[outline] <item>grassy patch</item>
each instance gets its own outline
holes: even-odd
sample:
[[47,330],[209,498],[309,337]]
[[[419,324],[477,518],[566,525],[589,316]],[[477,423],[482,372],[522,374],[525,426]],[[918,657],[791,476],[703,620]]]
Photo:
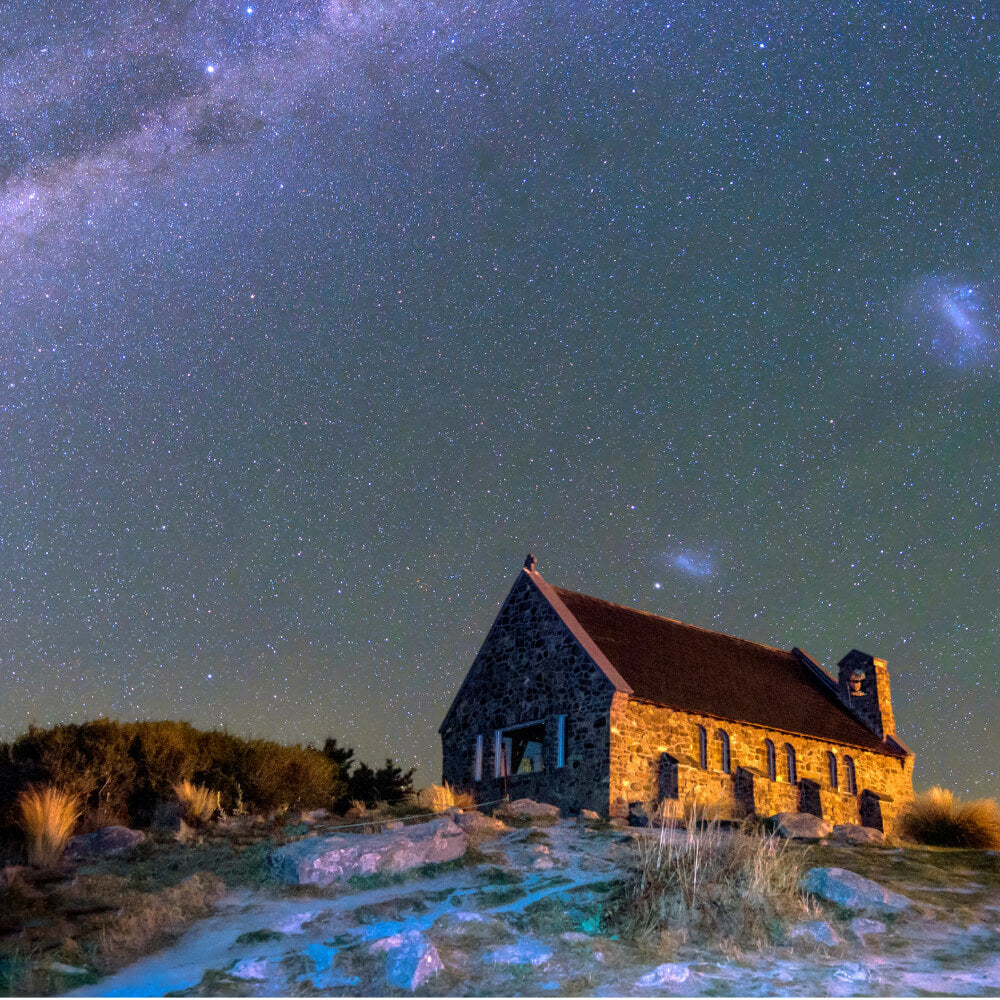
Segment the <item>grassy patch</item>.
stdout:
[[801,855],[787,849],[787,841],[723,829],[716,821],[705,824],[690,824],[685,832],[662,831],[659,837],[642,837],[635,842],[633,863],[629,875],[618,885],[609,901],[607,915],[609,923],[630,939],[644,940],[666,931],[683,938],[707,939],[720,944],[759,946],[781,940],[788,922],[804,914],[805,905],[797,887],[802,872]]
[[909,803],[900,817],[899,833],[921,844],[947,847],[1000,850],[1000,807],[994,799],[982,799],[963,802],[946,789],[935,786]]

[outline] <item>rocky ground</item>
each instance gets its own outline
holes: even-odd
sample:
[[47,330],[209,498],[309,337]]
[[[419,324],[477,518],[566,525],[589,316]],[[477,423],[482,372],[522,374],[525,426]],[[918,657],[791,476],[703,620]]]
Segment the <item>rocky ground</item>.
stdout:
[[76,991],[76,995],[276,996],[457,995],[795,995],[1000,995],[1000,860],[995,853],[877,846],[802,845],[804,869],[843,869],[877,882],[886,892],[855,886],[835,872],[813,877],[814,900],[805,919],[783,931],[779,944],[747,954],[701,941],[640,946],[618,939],[603,922],[604,901],[634,857],[634,838],[656,834],[648,829],[617,829],[598,823],[539,817],[532,824],[497,830],[455,860],[394,875],[375,874],[346,883],[291,885],[276,883],[226,894],[212,916],[193,925],[174,945]]

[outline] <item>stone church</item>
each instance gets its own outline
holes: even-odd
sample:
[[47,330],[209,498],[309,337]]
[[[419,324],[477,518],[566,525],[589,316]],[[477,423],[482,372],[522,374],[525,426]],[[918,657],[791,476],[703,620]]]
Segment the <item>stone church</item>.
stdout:
[[444,781],[473,793],[477,801],[529,797],[559,805],[568,814],[586,807],[607,816],[625,816],[631,807],[667,800],[710,802],[732,816],[797,811],[813,813],[833,823],[859,823],[889,831],[902,805],[912,797],[913,753],[897,738],[885,661],[854,649],[839,661],[836,680],[800,648],[784,651],[551,586],[543,579],[529,555],[441,725]]

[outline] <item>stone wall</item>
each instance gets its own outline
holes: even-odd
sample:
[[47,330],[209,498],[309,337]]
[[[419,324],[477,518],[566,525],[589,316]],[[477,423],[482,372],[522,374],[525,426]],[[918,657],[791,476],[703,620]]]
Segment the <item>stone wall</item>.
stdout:
[[[586,653],[526,573],[521,573],[463,683],[441,730],[443,754],[443,780],[472,793],[478,802],[489,802],[509,794],[512,799],[528,797],[556,804],[566,812],[587,808],[608,813],[609,745],[608,721],[614,686]],[[543,770],[534,773],[495,778],[494,731],[533,721],[544,723]],[[565,766],[556,767],[558,716],[565,716]],[[483,737],[482,781],[474,781],[475,744],[477,735]]]
[[[806,799],[832,823],[860,823],[863,793],[868,790],[867,809],[880,813],[884,829],[891,830],[901,805],[912,797],[912,756],[903,760],[869,751],[668,709],[617,694],[611,711],[610,792],[612,814],[624,815],[630,803],[662,800],[662,789],[674,783],[663,778],[666,770],[675,770],[677,798],[719,805],[723,813],[741,814],[737,799],[745,800],[750,789],[754,810],[761,815],[798,810],[803,802],[803,782],[807,782]],[[790,785],[785,772],[785,743],[794,747],[798,783]],[[775,745],[777,781],[769,780],[765,739],[770,739]],[[722,770],[722,745],[716,734],[721,728],[729,737],[730,774]],[[854,760],[857,794],[848,794],[845,756]],[[707,770],[700,767],[699,725],[707,733]],[[832,789],[827,755],[835,754],[840,788]]]

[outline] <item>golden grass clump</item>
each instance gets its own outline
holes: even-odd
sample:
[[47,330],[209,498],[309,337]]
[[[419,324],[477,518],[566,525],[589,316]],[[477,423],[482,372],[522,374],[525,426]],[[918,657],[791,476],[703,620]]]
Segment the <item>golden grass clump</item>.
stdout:
[[186,822],[194,824],[202,824],[207,822],[220,807],[220,793],[212,791],[206,787],[193,784],[187,778],[178,784],[174,784],[173,789],[179,800],[183,818]]
[[455,790],[449,783],[445,782],[442,786],[432,784],[420,790],[417,795],[417,804],[421,808],[435,812],[442,812],[450,808],[470,809],[475,807],[475,801],[472,795],[467,792]]
[[29,864],[45,867],[57,864],[63,853],[81,814],[81,803],[78,796],[64,791],[52,784],[39,787],[30,786],[19,793],[15,805],[15,822],[25,834]]
[[981,799],[964,802],[947,789],[936,786],[918,796],[907,805],[900,817],[899,833],[919,843],[934,846],[996,850],[1000,848],[1000,807],[995,799]]
[[626,937],[641,941],[660,934],[682,940],[707,937],[721,944],[760,946],[782,940],[786,924],[804,913],[807,905],[797,887],[803,869],[799,857],[784,839],[723,827],[717,820],[700,821],[691,813],[683,830],[662,827],[656,835],[637,838],[632,872],[619,886],[608,915]]

